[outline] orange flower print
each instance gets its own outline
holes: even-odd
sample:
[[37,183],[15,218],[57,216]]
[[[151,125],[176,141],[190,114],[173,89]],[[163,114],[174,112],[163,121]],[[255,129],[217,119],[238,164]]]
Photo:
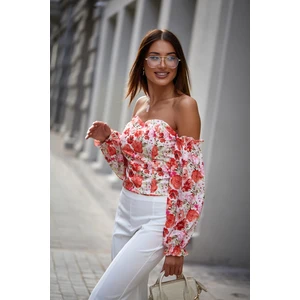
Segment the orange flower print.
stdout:
[[127,139],[127,143],[131,144],[134,140],[134,138],[131,134]]
[[163,237],[165,237],[169,232],[167,228],[164,228],[163,233]]
[[140,165],[136,163],[132,163],[132,169],[136,172],[137,172],[141,170],[141,166]]
[[147,130],[144,135],[144,137],[147,141],[148,140],[150,139],[149,134],[149,130]]
[[180,151],[176,150],[174,152],[174,156],[176,160],[179,160],[181,157],[182,156]]
[[178,175],[174,175],[171,179],[171,183],[175,189],[179,189],[181,187],[182,181],[182,177]]
[[198,141],[192,138],[183,136],[181,138],[167,123],[156,121],[142,122],[137,115],[125,128],[121,134],[115,131],[112,132],[112,137],[99,147],[112,169],[123,182],[124,188],[130,191],[140,193],[148,192],[149,195],[162,194],[167,194],[166,210],[163,212],[166,218],[163,230],[163,241],[166,248],[164,252],[173,255],[181,255],[185,252],[185,248],[193,234],[196,223],[200,216],[204,201],[205,184],[204,180],[205,174],[200,145]]
[[178,138],[176,142],[177,144],[178,149],[181,150],[184,144],[184,143],[183,139],[179,138]]
[[129,177],[133,177],[134,175],[133,171],[131,169],[128,174],[129,174]]
[[198,219],[199,214],[198,211],[193,210],[189,210],[187,214],[187,220],[190,222],[192,222]]
[[154,193],[157,189],[158,188],[157,183],[155,179],[154,178],[151,182],[151,193]]
[[184,183],[187,179],[188,181],[189,176],[188,171],[186,168],[184,168],[182,174],[182,176]]
[[137,116],[137,121],[140,126],[143,126],[144,122],[138,117]]
[[143,135],[143,131],[142,130],[138,130],[134,133],[135,137],[139,137]]
[[176,160],[173,158],[172,158],[165,164],[167,164],[167,168],[170,170],[174,170],[172,169],[176,168],[177,164]]
[[169,192],[169,197],[173,199],[176,199],[178,196],[178,191],[173,189],[172,188]]
[[134,187],[133,183],[127,179],[125,179],[124,183],[125,189],[130,190],[132,190]]
[[132,146],[135,152],[141,153],[143,152],[142,143],[139,141],[133,141]]
[[203,178],[203,176],[201,172],[197,170],[194,170],[192,173],[192,178],[194,182],[197,182]]
[[182,162],[182,168],[184,168],[188,165],[188,161],[183,159]]
[[167,201],[167,207],[171,207],[172,203],[172,201],[168,196]]
[[132,181],[136,187],[139,187],[137,188],[141,187],[143,179],[143,177],[141,176],[136,175],[132,177]]
[[159,167],[160,163],[159,161],[155,160],[153,163],[153,165],[155,168],[156,169]]
[[177,256],[181,254],[181,248],[179,246],[175,246],[173,252],[173,256]]
[[157,170],[157,172],[159,176],[163,176],[164,174],[164,173],[161,167],[158,167]]
[[155,158],[158,154],[158,149],[156,145],[154,145],[152,149],[152,159],[156,159]]
[[178,219],[183,219],[185,215],[184,214],[184,210],[180,210],[178,214]]
[[176,225],[175,229],[177,230],[181,230],[185,228],[185,224],[184,220],[180,222]]
[[191,152],[191,151],[193,148],[193,141],[191,141],[187,144],[186,148],[187,146],[187,151],[190,152]]
[[181,207],[183,203],[181,200],[177,200],[177,207]]
[[166,220],[165,227],[169,228],[173,226],[175,222],[175,216],[172,214],[168,214],[166,218]]
[[169,134],[173,135],[177,134],[176,133],[171,126],[167,126],[165,127],[166,129],[169,133]]
[[129,144],[126,144],[122,149],[124,153],[130,156],[132,156],[134,152],[133,151],[133,150]]
[[122,133],[126,136],[130,133],[130,128],[128,128]]
[[184,184],[182,188],[182,191],[186,192],[190,190],[191,190],[191,189],[193,185],[192,180],[190,179],[188,179]]
[[116,154],[116,149],[114,147],[110,146],[108,146],[108,152],[110,156],[112,156]]

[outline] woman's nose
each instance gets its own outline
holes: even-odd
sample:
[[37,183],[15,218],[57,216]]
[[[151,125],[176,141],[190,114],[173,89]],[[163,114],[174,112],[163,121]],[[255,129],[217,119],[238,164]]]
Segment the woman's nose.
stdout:
[[165,57],[161,57],[160,64],[161,67],[165,67],[166,66],[165,63]]

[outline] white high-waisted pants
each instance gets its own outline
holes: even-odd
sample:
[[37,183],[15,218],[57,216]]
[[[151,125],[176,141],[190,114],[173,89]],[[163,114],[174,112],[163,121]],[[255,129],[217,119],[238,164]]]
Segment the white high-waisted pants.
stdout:
[[167,196],[146,196],[133,193],[123,188],[120,195],[119,205],[117,209],[112,244],[112,261],[94,289],[91,294],[89,300],[148,300],[148,278],[151,271],[161,260],[164,256],[163,251],[163,230],[166,218],[166,212]]

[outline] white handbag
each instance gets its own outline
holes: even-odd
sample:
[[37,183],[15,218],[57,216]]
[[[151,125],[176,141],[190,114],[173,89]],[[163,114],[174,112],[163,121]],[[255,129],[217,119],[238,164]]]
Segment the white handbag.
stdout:
[[164,275],[163,271],[161,275],[157,280],[154,285],[150,286],[149,289],[150,294],[148,300],[195,300],[199,299],[200,294],[203,290],[207,293],[207,289],[199,282],[192,277],[187,277],[183,274],[182,274],[176,278],[178,279],[162,282]]

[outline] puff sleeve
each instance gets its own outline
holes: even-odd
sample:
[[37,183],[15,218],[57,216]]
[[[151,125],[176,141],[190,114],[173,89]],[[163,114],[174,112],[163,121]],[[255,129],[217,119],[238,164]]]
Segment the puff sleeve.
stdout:
[[105,141],[101,143],[100,141],[96,140],[94,140],[94,145],[99,148],[102,152],[106,160],[116,175],[122,180],[124,180],[125,176],[126,159],[123,154],[121,149],[120,134],[120,133],[114,130],[112,130],[110,135]]
[[166,215],[166,220],[163,235],[165,250],[164,254],[174,256],[185,256],[188,254],[185,249],[194,231],[200,216],[204,202],[205,194],[205,181],[203,157],[200,145],[203,141],[183,136],[185,137],[177,137],[176,143],[174,151],[175,159],[177,163],[170,168],[170,178],[168,192]]

